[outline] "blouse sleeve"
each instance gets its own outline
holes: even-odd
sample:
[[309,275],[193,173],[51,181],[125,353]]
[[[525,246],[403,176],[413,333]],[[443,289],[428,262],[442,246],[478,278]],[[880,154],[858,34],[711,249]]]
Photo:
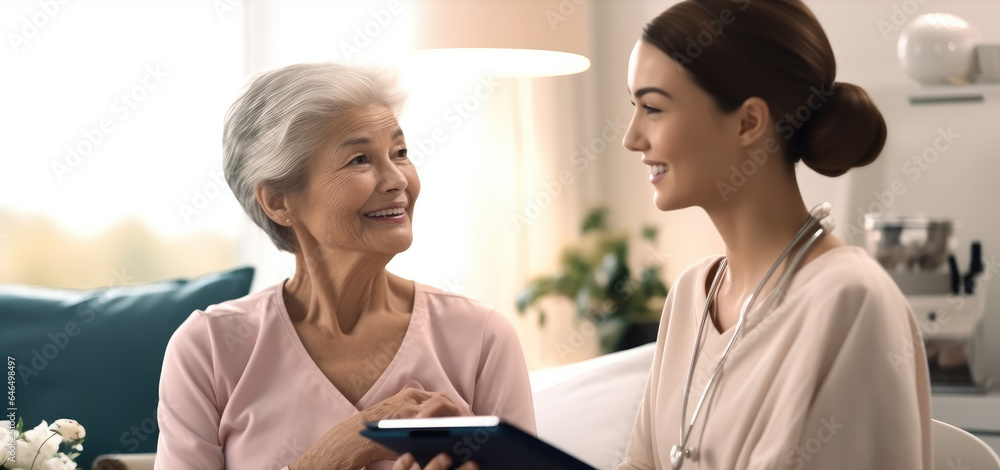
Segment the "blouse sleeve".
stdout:
[[496,415],[526,431],[535,434],[536,428],[533,404],[527,369],[522,349],[515,330],[508,320],[495,311],[491,311],[486,323],[476,380],[475,393],[471,407],[474,415]]
[[931,469],[929,385],[926,357],[921,336],[911,313],[907,307],[889,302],[883,297],[864,292],[844,292],[846,303],[857,303],[858,314],[827,374],[818,387],[813,405],[807,416],[793,462],[793,468],[828,468],[832,466],[860,468],[892,468]]
[[[638,409],[633,428],[626,450],[624,461],[618,466],[616,470],[654,470],[655,464],[653,457],[652,439],[650,433],[650,422],[652,415],[650,408],[654,399],[652,388],[655,380],[653,371],[657,370],[655,363],[649,375],[643,396]],[[656,355],[657,361],[661,356],[658,344]]]
[[696,266],[701,266],[710,261],[714,264],[716,257],[706,259],[682,273],[671,287],[663,308],[660,319],[655,350],[641,401],[637,411],[633,427],[627,446],[623,462],[618,466],[616,470],[653,470],[657,468],[656,445],[652,430],[657,412],[657,398],[660,391],[660,373],[662,369],[665,352],[665,336],[670,324],[670,320],[677,298],[677,293],[686,289],[689,282],[698,271]]
[[178,329],[172,336],[166,348],[159,384],[159,402],[157,412],[159,434],[154,468],[158,470],[186,468],[223,469],[225,464],[219,437],[220,414],[214,383],[214,371],[211,346],[206,320],[200,311],[195,311]]
[[[832,319],[825,336],[830,342],[818,345],[821,359],[810,364],[820,371],[813,382],[813,398],[798,426],[794,426],[782,454],[751,460],[750,468],[824,469],[829,468],[901,468],[930,470],[931,466],[929,380],[921,335],[911,312],[902,297],[855,285],[838,293],[820,313]],[[852,319],[838,324],[837,317]]]

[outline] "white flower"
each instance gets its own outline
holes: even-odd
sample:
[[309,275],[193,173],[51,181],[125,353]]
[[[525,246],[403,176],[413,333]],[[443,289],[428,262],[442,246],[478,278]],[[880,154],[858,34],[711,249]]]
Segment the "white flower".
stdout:
[[54,457],[57,452],[62,439],[58,433],[49,429],[47,422],[43,420],[40,424],[33,429],[24,432],[23,440],[18,440],[16,446],[16,458],[14,468],[19,468],[30,469],[34,460],[36,466],[45,461]]
[[0,421],[0,469],[7,462],[10,457],[9,452],[10,439],[13,434],[10,429],[10,422],[6,420],[4,421]]
[[[0,447],[8,447],[9,443],[8,439],[12,433],[10,427],[10,422],[5,420],[6,421],[0,421]],[[0,455],[4,455],[1,452]]]
[[37,454],[37,450],[32,448],[23,440],[16,440],[15,457],[13,464],[10,462],[7,463],[8,468],[13,469],[30,469],[33,462]]
[[35,428],[24,431],[23,439],[27,442],[33,442],[39,437],[43,435],[47,437],[51,435],[51,433],[48,429],[48,425],[46,421],[43,420],[40,424],[35,427]]
[[40,464],[36,464],[36,468],[40,470],[74,470],[77,468],[76,464],[63,453],[59,453],[57,458],[52,458]]
[[77,441],[86,437],[85,429],[77,421],[70,419],[58,419],[48,428],[59,433],[63,440],[70,442]]
[[72,460],[64,453],[58,453],[59,460],[63,463],[63,468],[66,470],[74,470],[78,468],[76,463]]
[[[0,459],[0,466],[10,469],[53,470],[75,470],[78,466],[65,454],[58,451],[64,436],[76,440],[84,439],[85,431],[75,420],[57,420],[50,428],[44,420],[34,428],[24,432],[23,438],[15,440],[15,460],[7,461],[10,439],[13,435],[10,430],[8,421],[0,421],[0,446],[3,452]],[[83,449],[79,444],[73,448]]]
[[40,463],[36,463],[35,468],[39,470],[63,470],[63,465],[60,460],[54,458],[50,458],[50,459]]

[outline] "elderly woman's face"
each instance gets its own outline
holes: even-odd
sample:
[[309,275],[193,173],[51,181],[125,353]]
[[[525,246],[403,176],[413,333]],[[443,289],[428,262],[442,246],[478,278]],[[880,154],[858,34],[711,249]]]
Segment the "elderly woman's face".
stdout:
[[306,233],[296,233],[300,237],[312,237],[319,246],[326,248],[337,248],[394,255],[407,249],[412,241],[411,220],[420,185],[414,166],[407,157],[405,140],[396,118],[388,108],[374,106],[350,113],[336,124],[337,133],[326,147],[309,161],[309,181],[298,202],[295,212]]

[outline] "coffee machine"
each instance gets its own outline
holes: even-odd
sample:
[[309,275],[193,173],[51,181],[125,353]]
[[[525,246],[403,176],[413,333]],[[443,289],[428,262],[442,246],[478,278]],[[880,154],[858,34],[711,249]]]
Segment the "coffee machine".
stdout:
[[984,268],[982,261],[982,248],[980,242],[971,242],[969,269],[961,272],[954,254],[955,243],[953,221],[919,216],[913,217],[878,215],[870,214],[865,217],[867,251],[882,265],[897,284],[911,306],[921,332],[927,354],[933,392],[964,393],[985,393],[990,385],[982,358],[977,352],[981,350],[982,332],[982,319],[985,312],[986,283],[981,281]]

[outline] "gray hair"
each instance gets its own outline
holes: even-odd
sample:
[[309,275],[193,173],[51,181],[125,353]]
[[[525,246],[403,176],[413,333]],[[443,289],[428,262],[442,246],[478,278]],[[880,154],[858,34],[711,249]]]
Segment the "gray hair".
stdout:
[[330,63],[292,65],[255,74],[226,114],[223,135],[223,167],[225,178],[237,199],[253,221],[266,232],[278,249],[294,253],[295,243],[291,228],[277,224],[268,217],[256,199],[256,189],[263,184],[281,194],[294,195],[303,189],[308,177],[306,170],[309,158],[329,142],[330,123],[344,114],[374,105],[382,105],[398,115],[406,99],[395,74],[386,69],[365,68]]

